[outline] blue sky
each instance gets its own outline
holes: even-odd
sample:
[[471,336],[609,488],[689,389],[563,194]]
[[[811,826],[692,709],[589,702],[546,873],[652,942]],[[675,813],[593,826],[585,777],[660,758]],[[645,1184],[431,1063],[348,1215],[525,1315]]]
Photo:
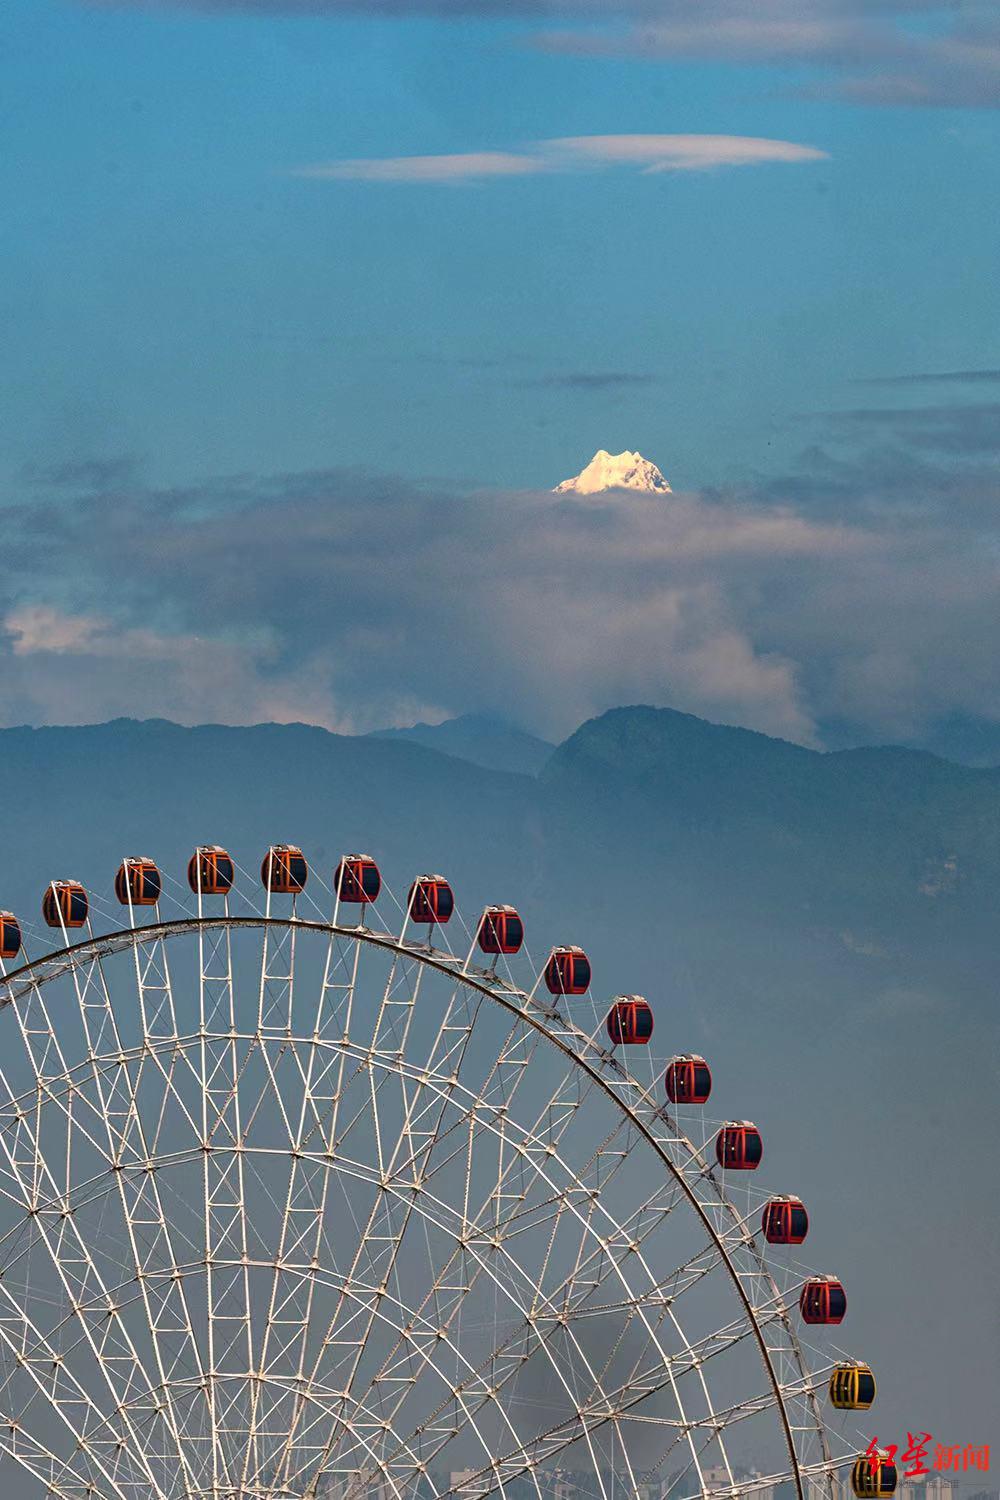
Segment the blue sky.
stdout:
[[[994,365],[996,251],[997,117],[986,109],[896,108],[796,97],[822,70],[553,53],[536,40],[553,22],[257,15],[13,0],[5,9],[5,445],[10,465],[129,451],[165,483],[213,472],[361,465],[520,487],[556,483],[600,446],[648,451],[678,485],[715,483],[783,463],[799,442],[800,413],[856,403],[858,377]],[[293,168],[340,158],[515,150],[535,139],[624,133],[702,133],[773,138],[819,148],[829,160],[653,175],[606,169],[441,186],[294,178]],[[631,374],[646,381],[597,390],[537,383],[588,371]]]
[[[440,0],[434,17],[407,0],[360,8],[335,0],[218,0],[214,5],[8,0],[0,26],[4,79],[1,482],[25,564],[8,586],[6,627],[39,680],[92,626],[37,632],[43,617],[136,628],[115,584],[74,540],[56,565],[31,538],[52,528],[44,504],[90,516],[99,555],[109,555],[122,489],[146,517],[163,518],[183,490],[185,523],[266,496],[277,531],[311,474],[315,515],[326,517],[346,474],[365,477],[348,508],[361,526],[371,476],[384,476],[404,522],[410,494],[490,492],[502,519],[509,491],[543,491],[581,467],[598,447],[638,449],[659,463],[677,491],[723,496],[743,520],[789,504],[807,524],[873,527],[892,532],[891,592],[914,593],[913,556],[967,548],[981,562],[996,516],[981,474],[997,427],[997,103],[1000,69],[995,12],[971,4],[942,10],[928,0],[710,1],[696,25],[680,0],[525,0],[511,20],[477,0]],[[746,694],[697,693],[691,670],[634,671],[649,652],[621,644],[622,672],[595,692],[572,692],[542,726],[541,689],[489,705],[469,682],[340,698],[333,687],[249,695],[260,711],[342,725],[493,705],[549,730],[630,693],[782,729],[816,743],[820,720],[856,715],[878,640],[834,674],[845,691],[806,689],[825,657],[780,614],[753,628],[719,564],[717,628],[735,630],[753,659],[784,662],[797,685],[785,705],[755,716]],[[142,554],[143,624],[174,653],[194,628],[191,601]],[[910,661],[908,708],[864,721],[889,734],[950,711],[998,713],[970,688],[961,704],[924,685],[925,664]],[[61,687],[40,699],[13,693],[24,718],[95,717],[130,705],[97,692],[77,703]],[[135,707],[187,719],[211,711],[210,684],[192,698],[176,688]],[[279,615],[255,617],[276,674],[296,655]],[[208,649],[238,650],[242,621],[211,626]],[[923,517],[914,550],[899,537],[902,498]],[[192,529],[172,540],[178,557],[204,543]],[[757,589],[779,598],[791,582],[785,573]],[[955,652],[972,625],[954,618]],[[439,159],[416,172],[407,157]]]

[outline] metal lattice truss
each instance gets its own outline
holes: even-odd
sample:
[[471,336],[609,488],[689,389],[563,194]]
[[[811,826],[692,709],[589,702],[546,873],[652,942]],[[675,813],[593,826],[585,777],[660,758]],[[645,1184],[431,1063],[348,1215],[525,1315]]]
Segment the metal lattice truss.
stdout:
[[[845,1455],[831,1453],[816,1394],[824,1370],[808,1371],[777,1278],[704,1151],[628,1071],[629,1049],[610,1050],[569,1000],[553,1003],[511,976],[425,944],[404,922],[401,936],[277,911],[271,897],[263,914],[239,915],[222,903],[71,944],[7,976],[0,999],[0,1450],[62,1500],[265,1500],[269,1497],[541,1496],[553,1467],[573,1470],[578,1490],[608,1500],[668,1474],[675,1495],[754,1493],[787,1476],[801,1495],[824,1492]],[[735,1436],[750,1429],[775,1470],[747,1478],[732,1456]]]

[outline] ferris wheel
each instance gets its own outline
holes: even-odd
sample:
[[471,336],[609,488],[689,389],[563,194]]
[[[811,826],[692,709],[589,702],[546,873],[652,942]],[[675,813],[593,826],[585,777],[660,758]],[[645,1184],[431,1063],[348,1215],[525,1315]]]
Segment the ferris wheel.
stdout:
[[14,1493],[77,1500],[337,1500],[467,1497],[771,1496],[782,1481],[797,1500],[829,1495],[850,1463],[857,1495],[891,1495],[896,1471],[830,1420],[873,1403],[872,1370],[828,1343],[847,1310],[843,1285],[798,1263],[809,1220],[801,1199],[757,1190],[762,1135],[751,1121],[709,1119],[710,1065],[692,1052],[655,1061],[652,1008],[641,995],[596,1002],[584,949],[558,946],[532,964],[516,908],[489,906],[466,927],[444,876],[420,875],[396,901],[370,855],[345,855],[325,885],[295,845],[272,845],[252,878],[218,845],[196,849],[182,883],[145,858],[123,859],[107,901],[75,879],[53,881],[44,893],[40,928],[0,912],[0,1468]]

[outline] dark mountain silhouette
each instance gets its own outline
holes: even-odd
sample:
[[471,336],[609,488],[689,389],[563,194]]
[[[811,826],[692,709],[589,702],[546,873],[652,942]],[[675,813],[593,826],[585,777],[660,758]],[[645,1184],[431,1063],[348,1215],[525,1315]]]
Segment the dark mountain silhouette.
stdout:
[[668,840],[682,860],[688,882],[696,877],[730,906],[770,908],[779,901],[787,923],[803,921],[858,924],[881,941],[938,942],[947,931],[968,939],[992,937],[1000,859],[1000,769],[976,769],[950,763],[926,752],[891,747],[820,753],[747,730],[714,725],[675,711],[640,707],[614,710],[586,724],[556,750],[541,775],[548,804],[560,810],[569,835],[575,828],[574,807],[587,804],[586,838],[600,840],[624,836],[631,854],[656,861]]

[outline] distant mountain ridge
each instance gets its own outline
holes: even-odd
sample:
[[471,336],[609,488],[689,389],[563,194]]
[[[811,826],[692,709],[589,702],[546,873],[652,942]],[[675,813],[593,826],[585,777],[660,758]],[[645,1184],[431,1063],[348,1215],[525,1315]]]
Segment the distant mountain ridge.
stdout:
[[394,728],[372,732],[375,738],[405,740],[429,747],[489,769],[536,775],[542,768],[554,749],[554,745],[525,731],[495,715],[469,713],[436,724],[420,723],[404,728]]
[[[585,723],[556,749],[483,715],[386,735],[341,736],[307,724],[183,728],[165,721],[0,731],[0,769],[11,792],[5,820],[6,864],[43,880],[53,878],[53,850],[75,867],[101,848],[108,860],[164,845],[246,838],[251,864],[270,840],[308,841],[314,829],[349,846],[409,849],[421,865],[472,859],[473,833],[490,848],[490,866],[541,890],[556,871],[559,887],[587,902],[611,851],[625,851],[645,890],[674,889],[675,897],[710,911],[726,906],[758,921],[779,910],[788,930],[852,928],[896,949],[938,942],[943,927],[976,943],[993,928],[1000,877],[1000,769],[971,769],[914,749],[892,748],[818,752],[749,730],[714,724],[675,710],[638,706],[612,710]],[[471,759],[480,751],[493,767]]]
[[[925,725],[918,737],[903,737],[894,742],[904,747],[926,750],[944,759],[973,767],[988,768],[1000,766],[1000,721],[971,713],[954,712],[939,717]],[[821,721],[817,727],[822,742],[830,748],[857,748],[871,745],[871,735],[863,726],[837,719]]]

